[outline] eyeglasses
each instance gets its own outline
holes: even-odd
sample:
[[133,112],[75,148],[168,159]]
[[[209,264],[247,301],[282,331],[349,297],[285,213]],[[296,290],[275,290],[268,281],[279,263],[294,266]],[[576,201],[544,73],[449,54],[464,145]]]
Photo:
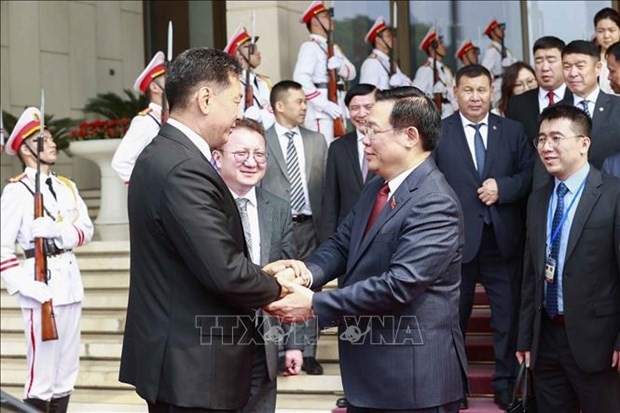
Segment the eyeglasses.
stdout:
[[554,149],[558,147],[563,140],[571,138],[581,138],[586,137],[583,135],[567,136],[556,135],[548,137],[538,137],[533,139],[533,143],[536,148],[540,150],[544,148],[547,143],[549,143],[550,147]]
[[234,157],[235,162],[241,164],[245,162],[249,159],[251,153],[254,159],[257,164],[265,164],[269,155],[265,152],[260,152],[238,151],[228,151],[220,150],[221,152],[228,153],[232,153]]
[[371,128],[366,128],[365,135],[369,140],[372,140],[377,134],[386,133],[392,131],[397,130],[397,128],[393,128],[382,130],[375,130]]

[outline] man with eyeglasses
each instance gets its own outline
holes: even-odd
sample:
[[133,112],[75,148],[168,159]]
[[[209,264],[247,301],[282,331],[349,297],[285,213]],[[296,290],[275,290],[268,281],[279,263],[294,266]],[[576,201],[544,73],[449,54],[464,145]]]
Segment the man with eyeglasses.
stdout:
[[[275,84],[271,92],[271,104],[274,110],[276,122],[266,133],[267,151],[269,158],[265,175],[259,185],[273,194],[290,202],[293,225],[293,235],[298,259],[302,260],[309,256],[318,246],[321,238],[324,188],[325,165],[327,154],[327,144],[322,134],[303,128],[307,105],[306,96],[301,84],[290,80],[286,80]],[[323,369],[316,359],[316,349],[317,335],[316,320],[310,320],[306,326],[307,344],[304,349],[303,369],[310,375],[323,375]]]
[[323,226],[322,240],[326,239],[336,231],[337,227],[350,211],[358,199],[364,185],[374,176],[374,172],[370,170],[364,153],[363,139],[366,131],[368,116],[375,102],[376,87],[369,84],[358,84],[348,91],[345,97],[345,102],[349,110],[351,122],[355,125],[355,130],[333,142],[330,146],[328,152],[325,176]]
[[534,389],[538,411],[551,412],[615,413],[620,411],[620,268],[620,179],[603,174],[588,162],[592,122],[582,109],[571,105],[555,105],[544,110],[539,120],[540,132],[534,142],[540,158],[553,180],[530,195],[527,207],[527,229],[517,351],[517,359],[532,369]]
[[[89,217],[86,205],[80,196],[75,183],[64,177],[52,173],[51,168],[57,160],[57,149],[51,134],[46,128],[41,135],[40,126],[41,113],[37,108],[29,107],[20,116],[6,144],[6,155],[17,156],[25,167],[24,172],[8,181],[0,199],[0,230],[1,238],[0,261],[0,273],[8,294],[16,294],[23,318],[26,335],[26,354],[27,372],[24,394],[25,402],[41,411],[56,413],[66,412],[70,396],[74,388],[79,369],[80,339],[80,316],[84,293],[80,272],[73,249],[91,241],[93,234],[93,225]],[[41,341],[41,304],[51,299],[58,333],[58,340]],[[34,238],[43,238],[49,279],[47,283],[36,281],[34,275]],[[43,197],[44,216],[34,219],[34,200],[37,166],[38,139],[43,139],[43,149],[40,155],[40,190]],[[24,250],[25,259],[21,265],[15,251],[16,243]]]
[[[522,123],[526,133],[531,140],[538,136],[538,118],[540,114],[546,107],[555,104],[564,99],[572,98],[572,93],[566,86],[562,69],[562,53],[566,42],[554,36],[545,36],[536,40],[533,47],[534,67],[538,87],[519,95],[514,95],[509,99],[506,111],[506,117]],[[539,158],[536,157],[534,171],[532,188],[535,189],[546,183],[549,177]]]
[[[256,186],[264,176],[267,163],[266,143],[262,126],[256,121],[249,119],[242,119],[237,122],[226,143],[213,151],[215,165],[234,198],[239,210],[246,240],[252,261],[260,267],[281,259],[296,258],[290,207],[289,203]],[[303,338],[296,335],[300,330],[295,326],[282,326],[273,318],[266,315],[260,310],[256,313],[262,328],[259,339],[263,342],[257,345],[252,357],[252,380],[249,403],[240,411],[244,413],[266,413],[275,411],[276,403],[276,381],[278,370],[278,337],[271,337],[272,332],[280,331],[286,335],[282,342],[285,349],[284,364],[286,375],[297,375],[301,370],[302,362]]]
[[602,64],[598,47],[588,41],[575,40],[569,43],[562,52],[563,71],[567,86],[571,90],[573,97],[563,99],[561,103],[575,106],[582,109],[592,119],[591,144],[588,155],[588,161],[596,168],[600,169],[606,158],[620,152],[620,97],[603,92],[599,87],[598,80]]
[[[224,50],[238,61],[242,68],[242,72],[240,76],[242,87],[243,98],[240,105],[240,110],[244,117],[252,119],[261,122],[264,128],[267,129],[272,126],[275,120],[269,100],[271,86],[268,77],[254,72],[261,63],[261,54],[256,44],[258,36],[252,37],[246,30],[244,26],[240,24],[234,32]],[[250,90],[252,91],[251,104],[248,106],[246,99],[246,93]],[[249,86],[245,83],[249,81]]]
[[112,167],[123,181],[128,184],[136,160],[142,151],[153,139],[159,132],[162,122],[162,105],[165,98],[165,58],[163,52],[158,51],[136,80],[133,87],[137,91],[146,95],[149,101],[148,108],[140,112],[132,120],[128,129],[116,150],[111,163]]
[[473,305],[476,283],[482,283],[490,302],[495,361],[495,372],[493,376],[494,400],[504,410],[511,402],[513,381],[516,373],[515,359],[518,300],[518,290],[521,278],[519,272],[524,240],[524,204],[530,189],[534,156],[534,150],[521,125],[514,121],[489,113],[492,94],[492,78],[488,70],[482,65],[463,66],[457,73],[455,90],[459,111],[442,122],[441,138],[435,152],[437,165],[459,197],[464,213],[465,239],[460,290],[460,320],[462,332],[466,332]]

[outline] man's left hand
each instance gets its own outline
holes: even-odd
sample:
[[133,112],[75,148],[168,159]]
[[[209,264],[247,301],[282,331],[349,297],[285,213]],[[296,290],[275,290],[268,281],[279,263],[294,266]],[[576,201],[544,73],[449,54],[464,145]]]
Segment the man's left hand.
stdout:
[[619,374],[620,372],[620,350],[614,350],[612,354],[612,368],[616,368],[617,370]]
[[303,355],[301,351],[302,350],[292,349],[290,350],[286,350],[285,355],[285,365],[284,376],[300,375],[303,362]]
[[497,183],[495,179],[489,178],[483,182],[481,187],[477,191],[479,198],[484,204],[488,206],[493,204],[497,202],[499,198],[498,189]]
[[264,310],[280,320],[288,323],[304,321],[312,317],[312,299],[314,292],[307,288],[292,282],[281,279],[277,280],[282,286],[283,290],[287,290],[288,294],[284,297],[264,307]]

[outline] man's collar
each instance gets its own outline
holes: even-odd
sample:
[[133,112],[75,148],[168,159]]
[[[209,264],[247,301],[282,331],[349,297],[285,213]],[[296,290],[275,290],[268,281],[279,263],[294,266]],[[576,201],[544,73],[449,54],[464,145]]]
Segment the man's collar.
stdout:
[[286,133],[290,131],[296,132],[301,137],[301,133],[298,126],[296,126],[290,129],[290,130],[286,128],[277,122],[277,121],[273,124],[275,125],[275,129],[277,136],[282,136]]
[[573,101],[575,105],[582,101],[583,100],[587,100],[590,102],[596,103],[596,101],[600,93],[600,87],[597,86],[594,91],[587,96],[583,97],[578,96],[575,94],[573,94]]
[[468,119],[459,111],[459,115],[461,119],[461,121],[465,130],[466,127],[471,124],[484,124],[488,126],[489,124],[489,113],[487,112],[485,116],[481,121],[477,123],[472,121]]
[[312,33],[311,32],[310,37],[313,39],[319,42],[323,43],[327,43],[327,39],[323,36],[318,34]]
[[254,185],[246,194],[242,196],[238,195],[235,191],[230,188],[229,189],[232,195],[235,200],[241,198],[243,198],[248,199],[251,204],[256,207],[257,205],[256,187]]

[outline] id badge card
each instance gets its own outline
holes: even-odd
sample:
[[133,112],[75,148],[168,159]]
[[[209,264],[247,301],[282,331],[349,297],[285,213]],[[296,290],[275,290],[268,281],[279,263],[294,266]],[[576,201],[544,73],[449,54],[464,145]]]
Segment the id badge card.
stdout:
[[548,283],[553,283],[554,281],[554,276],[556,267],[556,263],[557,264],[555,259],[551,257],[547,257],[546,261],[545,262],[545,278]]

